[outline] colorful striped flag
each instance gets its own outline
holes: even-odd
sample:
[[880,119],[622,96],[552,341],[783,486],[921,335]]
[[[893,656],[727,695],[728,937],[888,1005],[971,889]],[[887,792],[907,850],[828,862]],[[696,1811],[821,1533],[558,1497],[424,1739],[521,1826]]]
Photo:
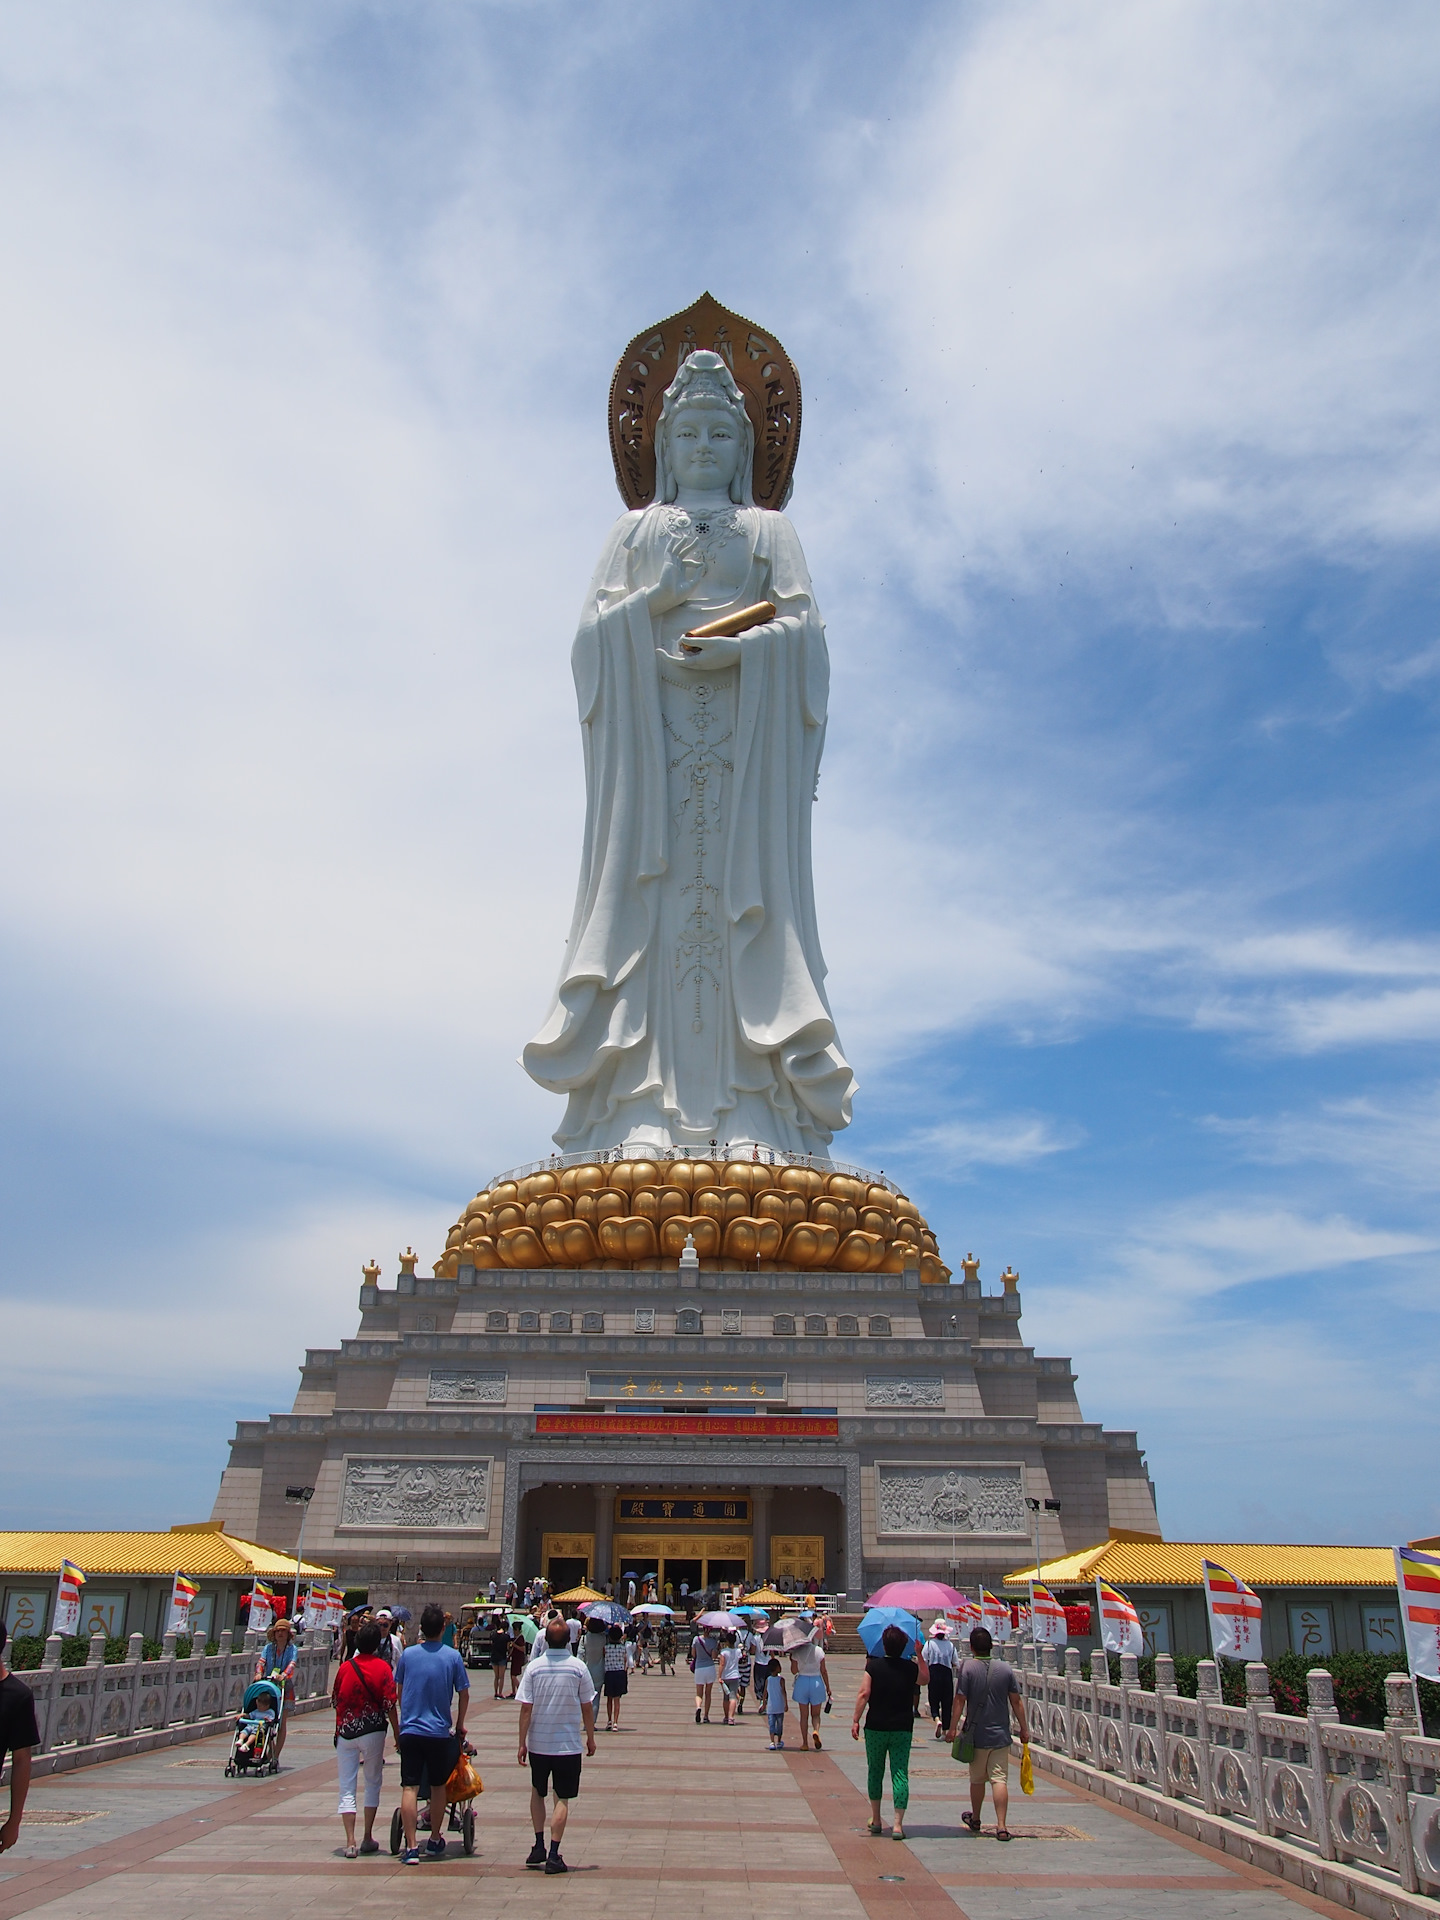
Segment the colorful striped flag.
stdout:
[[199,1592],[199,1584],[177,1571],[172,1588],[166,1634],[182,1632],[188,1629],[190,1608]]
[[80,1593],[87,1577],[79,1565],[62,1557],[54,1619],[51,1631],[63,1635],[76,1635],[80,1628],[81,1602]]
[[981,1623],[996,1640],[1009,1640],[1012,1630],[1012,1616],[1009,1602],[981,1587],[980,1595]]
[[258,1633],[267,1632],[274,1616],[274,1601],[276,1596],[266,1583],[258,1579],[253,1582],[247,1619],[248,1628]]
[[1202,1571],[1214,1653],[1217,1660],[1222,1657],[1258,1661],[1262,1660],[1262,1603],[1260,1597],[1241,1580],[1216,1563],[1202,1559]]
[[1440,1682],[1440,1558],[1412,1548],[1395,1547],[1394,1552],[1397,1587],[1410,1672],[1413,1677]]
[[1136,1609],[1125,1595],[1098,1578],[1096,1584],[1099,1639],[1106,1652],[1138,1655],[1143,1652],[1143,1632]]
[[1037,1582],[1031,1584],[1031,1622],[1033,1638],[1036,1643],[1062,1646],[1067,1642],[1068,1632],[1065,1610],[1048,1589]]

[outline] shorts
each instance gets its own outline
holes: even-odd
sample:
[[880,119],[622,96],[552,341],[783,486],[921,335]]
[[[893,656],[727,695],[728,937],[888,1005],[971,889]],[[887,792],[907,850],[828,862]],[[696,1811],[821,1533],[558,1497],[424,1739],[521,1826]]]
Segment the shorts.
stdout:
[[827,1696],[824,1678],[819,1675],[800,1675],[795,1678],[792,1691],[792,1698],[795,1705],[815,1706],[824,1704]]
[[969,1763],[969,1777],[972,1784],[982,1784],[988,1781],[996,1785],[1007,1785],[1011,1748],[1008,1744],[1004,1747],[977,1748]]
[[603,1681],[603,1693],[606,1698],[623,1697],[628,1691],[628,1675],[624,1672],[604,1672]]
[[738,1699],[742,1691],[741,1681],[737,1678],[724,1679],[722,1684],[724,1697],[730,1700]]
[[434,1736],[402,1732],[398,1738],[401,1788],[419,1788],[423,1785],[445,1784],[457,1763],[460,1741],[454,1736]]
[[694,1677],[696,1686],[712,1685],[718,1677],[718,1670],[712,1665],[697,1665],[694,1669]]
[[579,1795],[582,1757],[579,1753],[552,1756],[533,1753],[529,1756],[532,1786],[543,1799],[552,1783],[556,1797],[562,1801],[571,1801]]

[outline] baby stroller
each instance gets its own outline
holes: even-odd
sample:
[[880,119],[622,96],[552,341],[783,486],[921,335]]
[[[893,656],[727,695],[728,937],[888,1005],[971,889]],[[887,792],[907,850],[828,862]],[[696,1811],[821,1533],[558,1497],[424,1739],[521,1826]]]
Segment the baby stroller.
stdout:
[[[450,1798],[447,1805],[446,1831],[461,1836],[463,1853],[467,1856],[474,1855],[476,1824],[472,1797],[461,1801]],[[430,1786],[427,1772],[422,1778],[418,1792],[420,1803],[417,1819],[417,1837],[430,1833]],[[393,1810],[390,1831],[390,1852],[398,1856],[404,1843],[402,1811],[398,1806]],[[465,1740],[459,1750],[468,1757],[473,1757],[477,1750]]]
[[281,1686],[272,1679],[254,1681],[245,1691],[232,1735],[232,1744],[225,1770],[227,1778],[242,1774],[277,1773],[279,1769],[278,1742],[284,1698]]

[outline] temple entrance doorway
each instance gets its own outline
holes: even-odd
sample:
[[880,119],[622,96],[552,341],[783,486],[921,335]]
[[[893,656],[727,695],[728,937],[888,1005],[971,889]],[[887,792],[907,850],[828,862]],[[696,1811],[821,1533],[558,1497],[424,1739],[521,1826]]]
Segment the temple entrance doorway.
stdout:
[[666,1560],[664,1578],[661,1582],[662,1599],[667,1585],[673,1586],[674,1599],[669,1603],[678,1607],[680,1603],[682,1583],[686,1586],[687,1594],[694,1594],[703,1588],[703,1561],[699,1559],[672,1558]]
[[589,1575],[589,1565],[587,1559],[575,1557],[549,1556],[544,1574],[554,1592],[563,1592],[586,1583]]
[[709,1536],[698,1534],[688,1537],[678,1533],[668,1536],[617,1535],[613,1544],[613,1576],[619,1585],[632,1571],[637,1577],[637,1586],[647,1573],[662,1594],[667,1581],[673,1584],[678,1599],[680,1580],[688,1580],[692,1592],[720,1583],[749,1582],[752,1555],[750,1537],[733,1535]]

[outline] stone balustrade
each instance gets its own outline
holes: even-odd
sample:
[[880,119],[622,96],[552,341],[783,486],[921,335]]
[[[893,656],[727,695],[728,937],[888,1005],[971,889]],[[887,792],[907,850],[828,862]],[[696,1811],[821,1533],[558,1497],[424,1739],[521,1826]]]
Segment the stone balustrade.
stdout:
[[1393,1674],[1386,1680],[1387,1714],[1383,1730],[1341,1724],[1334,1703],[1332,1676],[1321,1669],[1308,1674],[1308,1710],[1304,1717],[1276,1713],[1264,1664],[1246,1665],[1247,1704],[1224,1705],[1215,1662],[1200,1661],[1197,1697],[1183,1697],[1175,1688],[1173,1658],[1157,1655],[1155,1691],[1140,1688],[1136,1656],[1122,1656],[1120,1685],[1108,1685],[1108,1670],[1097,1660],[1095,1679],[1082,1679],[1080,1650],[1066,1648],[1062,1670],[1056,1648],[1026,1646],[1006,1649],[1020,1676],[1036,1759],[1048,1752],[1243,1828],[1256,1836],[1297,1846],[1321,1861],[1359,1869],[1410,1893],[1440,1894],[1440,1739],[1424,1738],[1417,1724],[1410,1676]]
[[[34,1751],[37,1773],[113,1756],[116,1743],[151,1746],[221,1728],[236,1715],[263,1645],[262,1637],[246,1632],[241,1649],[234,1648],[230,1631],[220,1634],[217,1654],[176,1658],[174,1634],[166,1637],[161,1658],[145,1660],[141,1634],[130,1635],[128,1660],[106,1665],[104,1635],[91,1637],[89,1659],[84,1666],[62,1667],[60,1636],[48,1637],[41,1667],[18,1674],[34,1696],[40,1739]],[[296,1703],[318,1702],[328,1698],[332,1638],[326,1633],[301,1634],[297,1650]]]

